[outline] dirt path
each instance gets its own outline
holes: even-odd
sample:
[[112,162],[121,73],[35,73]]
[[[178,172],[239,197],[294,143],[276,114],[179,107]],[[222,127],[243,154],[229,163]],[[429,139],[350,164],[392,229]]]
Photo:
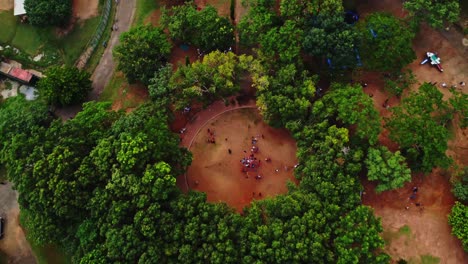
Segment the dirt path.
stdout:
[[19,205],[17,201],[17,192],[12,189],[10,182],[4,185],[0,185],[0,214],[5,220],[5,233],[4,238],[0,240],[0,251],[5,253],[8,257],[8,263],[21,264],[37,263],[30,246],[19,223]]
[[14,0],[0,0],[0,11],[6,10],[10,10],[14,8]]
[[105,87],[110,80],[115,69],[115,63],[113,59],[112,52],[113,48],[119,43],[119,37],[121,33],[127,31],[130,27],[132,23],[135,10],[136,6],[136,0],[127,0],[123,1],[119,1],[116,12],[115,17],[115,23],[119,29],[113,31],[109,40],[107,48],[106,48],[102,57],[92,76],[92,83],[93,89],[90,95],[90,100],[97,100]]
[[[393,260],[405,259],[411,263],[422,263],[421,257],[429,255],[438,258],[441,263],[468,263],[468,255],[464,252],[459,240],[451,235],[451,229],[447,222],[447,216],[453,206],[454,200],[448,174],[436,169],[430,175],[424,176],[418,174],[413,176],[413,181],[398,190],[385,192],[379,195],[374,193],[375,184],[364,181],[365,194],[362,202],[373,207],[377,216],[381,217],[386,241],[385,251],[390,254]],[[446,31],[438,31],[424,25],[413,41],[413,47],[418,58],[407,67],[413,71],[417,82],[411,89],[416,90],[423,82],[444,82],[449,85],[456,85],[462,81],[468,82],[468,71],[467,48],[460,44],[463,37],[454,30]],[[381,116],[389,116],[390,112],[382,106],[386,99],[390,98],[389,103],[391,107],[399,104],[399,100],[383,90],[384,85],[382,76],[378,73],[368,72],[363,74],[362,79],[368,83],[368,87],[363,89],[367,94],[372,95],[376,109],[380,112]],[[468,143],[467,130],[455,129],[454,136],[450,142],[448,153],[460,164],[468,165]],[[385,0],[364,1],[358,6],[358,10],[362,16],[370,12],[381,11],[390,12],[401,18],[405,13],[401,6],[401,1]],[[426,51],[435,51],[441,56],[444,72],[440,73],[434,68],[428,65],[419,65]],[[397,145],[388,139],[388,132],[384,131],[379,138],[380,142],[394,151],[398,149]],[[416,200],[409,200],[412,186],[420,186]],[[408,235],[398,235],[399,230],[406,226],[409,230]],[[438,87],[445,97],[449,97],[449,90]],[[468,93],[468,86],[462,87],[458,86],[464,93]],[[420,206],[415,205],[420,202]]]

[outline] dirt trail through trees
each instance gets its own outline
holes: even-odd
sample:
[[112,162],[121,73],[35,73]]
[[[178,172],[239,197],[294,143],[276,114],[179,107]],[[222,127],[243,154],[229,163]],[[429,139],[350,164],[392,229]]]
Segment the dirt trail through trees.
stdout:
[[[207,193],[208,202],[225,202],[241,212],[242,208],[250,204],[253,199],[261,199],[288,192],[286,184],[288,180],[295,182],[293,174],[294,165],[298,162],[295,156],[297,150],[294,141],[285,129],[274,129],[265,124],[254,105],[232,106],[225,110],[221,101],[208,109],[201,112],[199,117],[192,123],[187,125],[187,131],[181,143],[184,146],[189,147],[194,156],[192,164],[185,175],[178,178],[178,185],[185,189],[193,189]],[[260,166],[250,170],[246,173],[241,171],[242,167],[240,160],[251,155],[252,136],[258,140],[255,146],[259,147],[259,152],[255,154],[255,158],[260,161]],[[216,144],[208,143],[207,139],[210,133],[214,133]],[[255,179],[257,175],[261,175],[262,179]],[[270,158],[270,163],[264,160]]]
[[[404,188],[394,191],[385,192],[379,195],[374,193],[375,184],[364,181],[365,193],[363,200],[364,204],[372,206],[377,216],[381,217],[387,242],[386,251],[395,261],[401,258],[419,262],[422,255],[431,255],[440,259],[440,263],[468,263],[468,257],[461,246],[460,241],[451,235],[451,229],[447,222],[447,216],[454,202],[454,198],[450,190],[449,175],[437,169],[427,176],[415,175],[411,183],[406,184]],[[466,57],[466,50],[453,40],[462,37],[456,32],[440,32],[423,25],[420,31],[413,42],[413,47],[418,58],[408,66],[413,72],[418,82],[411,88],[415,91],[423,82],[437,82],[439,90],[447,97],[450,91],[443,88],[439,85],[444,82],[449,86],[454,85],[465,93],[468,93],[468,86],[460,87],[459,82],[467,82],[468,64]],[[362,77],[369,85],[364,91],[372,96],[376,107],[380,112],[382,116],[389,116],[390,112],[382,106],[386,99],[390,98],[389,103],[390,107],[397,105],[400,101],[383,91],[383,84],[382,75],[375,73],[366,73]],[[468,143],[467,130],[455,129],[453,138],[449,143],[449,149],[447,153],[453,157],[458,164],[468,165]],[[399,1],[381,0],[383,1],[369,1],[357,7],[362,17],[368,12],[383,11],[391,12],[395,15],[401,17],[405,14]],[[426,65],[419,65],[426,51],[438,52],[442,60],[443,73],[438,72],[436,68]],[[388,139],[388,134],[385,130],[379,139],[382,144],[389,146],[393,151],[399,147]],[[394,235],[406,224],[410,230],[410,235],[397,237]],[[412,186],[419,186],[417,201],[409,200]],[[419,208],[415,203],[420,203]]]

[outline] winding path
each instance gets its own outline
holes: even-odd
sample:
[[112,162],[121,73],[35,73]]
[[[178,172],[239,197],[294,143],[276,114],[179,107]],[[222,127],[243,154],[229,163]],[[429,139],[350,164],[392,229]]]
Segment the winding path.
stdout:
[[121,33],[127,31],[132,24],[133,18],[135,12],[136,6],[136,0],[126,0],[122,1],[117,1],[118,3],[114,20],[109,23],[114,23],[119,29],[112,31],[110,38],[108,42],[108,45],[103,54],[98,65],[95,70],[91,78],[92,80],[92,85],[93,89],[89,97],[90,100],[97,100],[105,87],[109,82],[111,78],[115,68],[115,63],[113,59],[112,52],[113,48],[119,43],[119,38]]

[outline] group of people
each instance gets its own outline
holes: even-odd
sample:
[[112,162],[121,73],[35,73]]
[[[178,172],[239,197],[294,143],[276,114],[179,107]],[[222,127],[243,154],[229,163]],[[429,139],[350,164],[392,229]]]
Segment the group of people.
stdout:
[[207,143],[210,143],[215,144],[216,142],[215,138],[215,134],[214,131],[209,128],[207,130],[208,137],[207,138]]

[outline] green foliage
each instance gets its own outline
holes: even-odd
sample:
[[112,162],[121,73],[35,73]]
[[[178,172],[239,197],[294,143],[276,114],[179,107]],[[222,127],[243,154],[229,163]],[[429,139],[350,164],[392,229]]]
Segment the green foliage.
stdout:
[[74,67],[61,67],[55,66],[48,69],[45,73],[45,77],[40,80],[37,84],[37,87],[40,95],[46,99],[48,103],[57,106],[65,106],[83,102],[87,97],[89,92],[92,90],[90,77],[92,76],[88,72],[80,70]]
[[[166,106],[174,100],[173,95],[174,87],[170,85],[170,81],[172,74],[172,64],[165,64],[167,65],[161,68],[155,73],[154,78],[150,79],[148,87],[149,93],[152,100],[156,102],[161,102],[162,106]],[[187,67],[191,65],[188,63]]]
[[227,18],[219,16],[216,9],[212,6],[208,6],[201,11],[197,11],[195,5],[189,2],[181,6],[176,6],[169,10],[164,9],[161,19],[161,24],[168,28],[171,38],[185,43],[194,45],[200,48],[202,51],[207,52],[218,50],[224,51],[229,49],[234,43],[234,28]]
[[403,151],[402,152],[410,162],[412,168],[427,173],[431,171],[433,167],[438,166],[447,168],[451,161],[446,155],[448,137],[449,133],[446,124],[452,117],[447,104],[443,99],[443,94],[437,88],[430,84],[426,83],[419,88],[418,93],[411,93],[408,97],[404,98],[399,106],[391,108],[392,116],[386,119],[386,126],[390,132],[390,138],[399,144]]
[[331,85],[331,92],[327,93],[322,99],[315,103],[312,111],[314,116],[318,120],[328,119],[331,122],[340,122],[346,125],[357,125],[356,132],[356,136],[362,139],[368,139],[370,144],[376,144],[381,129],[380,124],[380,119],[379,114],[375,108],[372,100],[368,95],[364,93],[360,85],[351,86],[336,83]]
[[310,17],[306,23],[307,29],[305,33],[303,46],[305,51],[309,54],[323,58],[329,58],[331,61],[334,69],[340,70],[344,68],[354,68],[357,63],[356,58],[356,52],[357,34],[354,27],[345,23],[343,13],[335,13],[334,15],[330,15],[321,13],[321,15]]
[[172,46],[168,40],[162,29],[151,26],[140,26],[131,28],[128,32],[123,33],[120,37],[120,44],[114,48],[113,53],[114,57],[118,60],[118,70],[121,70],[126,76],[129,82],[134,82],[138,80],[145,84],[149,84],[149,79],[153,77],[156,71],[165,65]]
[[415,77],[410,69],[406,71],[393,74],[392,74],[383,80],[385,80],[385,90],[398,97],[402,95],[404,91],[408,89],[416,82]]
[[384,246],[384,241],[379,235],[383,230],[380,223],[380,220],[375,218],[371,209],[365,206],[359,206],[345,216],[340,218],[340,222],[337,229],[334,231],[335,235],[334,243],[338,254],[336,263],[340,263],[344,264],[349,263],[388,263],[390,259],[388,255],[383,253],[375,254],[374,251],[376,248],[380,248]]
[[63,26],[68,23],[72,13],[72,0],[24,0],[24,6],[29,20],[32,25],[37,26]]
[[[416,56],[412,47],[412,41],[415,35],[402,21],[390,14],[384,13],[374,13],[364,18],[366,19],[358,23],[358,30],[360,34],[361,44],[361,53],[364,65],[368,68],[372,70],[391,72],[399,72],[405,66],[414,60]],[[371,29],[377,35],[375,36],[371,33]]]
[[468,252],[468,221],[466,221],[468,218],[468,206],[464,205],[457,201],[452,208],[451,212],[448,217],[449,224],[452,226],[452,234],[461,240],[464,249]]
[[392,153],[385,147],[380,147],[376,148],[371,148],[368,150],[368,154],[365,161],[368,171],[367,176],[370,181],[380,181],[376,188],[376,192],[379,193],[383,191],[395,189],[403,187],[404,183],[411,181],[411,172],[408,168],[404,158],[399,151]]
[[448,0],[444,1],[432,0],[409,0],[403,3],[404,8],[409,11],[412,20],[414,20],[418,23],[425,21],[431,26],[435,28],[442,28],[444,25],[444,23],[451,23],[455,22],[459,19],[460,11],[459,0]]
[[449,100],[450,105],[452,109],[452,112],[459,117],[459,121],[458,123],[460,127],[460,128],[464,128],[468,127],[468,94],[458,91],[454,89],[451,89],[452,96]]
[[282,26],[273,28],[269,30],[266,34],[264,34],[260,40],[260,44],[263,54],[267,59],[272,61],[277,60],[282,63],[286,64],[295,63],[300,60],[300,54],[303,32],[296,23],[291,20],[287,20]]
[[468,201],[468,167],[464,167],[463,171],[459,174],[460,180],[454,183],[452,191],[457,198],[458,199],[463,202],[467,203]]
[[274,8],[275,6],[275,0],[250,0],[249,3],[250,8],[248,13],[244,16],[242,18],[238,26],[240,43],[245,46],[251,46],[255,45],[260,42],[261,37],[269,31],[276,26],[280,25],[280,17],[276,13]]
[[181,66],[172,76],[169,87],[175,90],[174,98],[176,101],[176,107],[180,109],[194,102],[202,102],[205,106],[217,99],[224,98],[228,96],[233,95],[240,90],[238,83],[242,72],[247,70],[252,61],[252,57],[244,55],[238,56],[231,52],[224,53],[219,51],[215,51],[206,55],[201,62],[197,61],[187,66]]
[[293,64],[286,65],[279,69],[276,74],[271,74],[264,65],[263,61],[257,60],[252,64],[252,75],[253,85],[257,90],[257,104],[264,119],[271,125],[277,127],[285,126],[287,122],[297,120],[302,120],[306,119],[311,107],[311,101],[315,94],[315,78],[310,76],[307,71],[302,71]]

